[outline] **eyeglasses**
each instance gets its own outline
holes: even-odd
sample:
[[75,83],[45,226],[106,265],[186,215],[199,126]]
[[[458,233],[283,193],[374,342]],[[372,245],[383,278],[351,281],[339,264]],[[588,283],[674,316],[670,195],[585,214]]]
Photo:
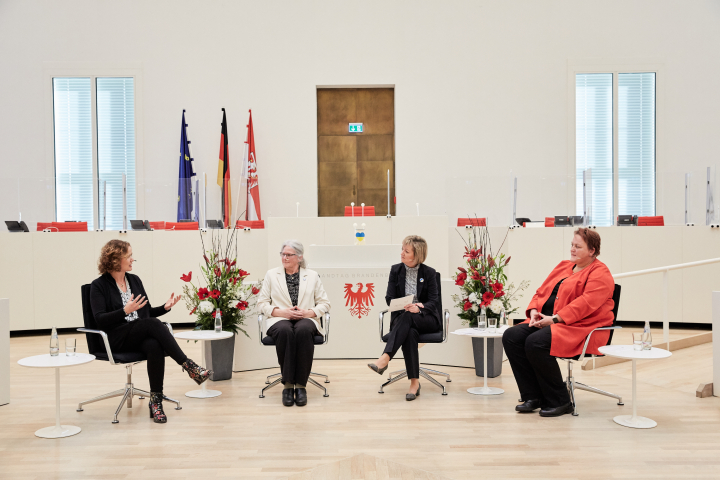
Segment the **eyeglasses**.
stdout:
[[294,256],[297,256],[297,254],[288,254],[282,253],[279,255],[283,258],[290,258]]

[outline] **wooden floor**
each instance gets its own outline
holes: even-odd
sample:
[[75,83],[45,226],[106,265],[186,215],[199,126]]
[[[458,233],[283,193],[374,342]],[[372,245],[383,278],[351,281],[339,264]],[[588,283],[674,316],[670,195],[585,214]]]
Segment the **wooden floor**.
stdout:
[[[388,387],[383,395],[376,393],[383,378],[367,369],[363,360],[317,360],[313,369],[330,375],[329,398],[323,398],[319,390],[309,386],[307,407],[282,407],[278,387],[261,400],[258,395],[270,370],[236,373],[232,380],[210,384],[224,393],[221,397],[203,400],[186,398],[183,393],[197,387],[168,359],[165,393],[182,401],[183,410],[175,411],[167,404],[168,424],[156,426],[148,417],[146,401],[136,400],[132,409],[121,412],[119,425],[110,424],[118,399],[88,405],[82,413],[75,412],[77,402],[124,386],[124,368],[98,361],[61,372],[61,422],[82,427],[80,435],[58,440],[37,439],[32,432],[54,423],[54,372],[20,367],[17,359],[48,351],[46,336],[11,338],[11,403],[0,408],[0,478],[18,479],[269,478],[317,479],[334,478],[433,478],[598,479],[602,478],[689,479],[720,478],[720,398],[695,398],[697,384],[712,381],[711,343],[677,351],[668,359],[638,364],[639,414],[658,421],[657,429],[632,430],[613,423],[612,416],[631,413],[631,363],[575,372],[579,381],[624,395],[626,406],[617,406],[613,399],[585,392],[578,392],[579,417],[544,418],[536,414],[523,415],[513,412],[519,394],[507,362],[500,377],[489,380],[490,385],[505,388],[505,394],[492,397],[470,396],[465,389],[483,384],[472,369],[445,367],[437,369],[452,373],[448,396],[441,396],[438,389],[424,380],[422,394],[415,402],[405,402],[406,381]],[[146,368],[140,366],[133,377],[138,388],[147,388]],[[190,357],[199,360],[199,344],[181,343]],[[87,351],[83,337],[78,337],[79,351]],[[402,359],[390,365],[402,369]]]

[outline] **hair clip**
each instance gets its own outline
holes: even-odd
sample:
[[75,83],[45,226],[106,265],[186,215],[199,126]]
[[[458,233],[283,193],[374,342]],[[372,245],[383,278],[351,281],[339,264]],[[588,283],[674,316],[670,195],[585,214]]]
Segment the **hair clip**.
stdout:
[[420,278],[420,282],[424,282],[424,279],[422,278]]

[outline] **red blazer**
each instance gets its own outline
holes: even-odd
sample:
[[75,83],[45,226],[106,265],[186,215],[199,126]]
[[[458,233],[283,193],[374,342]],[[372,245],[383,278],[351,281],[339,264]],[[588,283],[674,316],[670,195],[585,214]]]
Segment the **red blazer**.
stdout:
[[[573,273],[574,263],[568,260],[563,261],[558,264],[536,292],[526,310],[527,319],[524,323],[528,323],[530,311],[535,308],[540,313],[555,286],[561,279],[566,278],[559,288],[554,307],[553,314],[558,314],[564,323],[551,324],[552,339],[550,355],[560,357],[570,357],[581,354],[586,337],[595,328],[612,325],[614,303],[612,299],[615,284],[612,276],[605,264],[596,259],[590,265],[579,272]],[[592,334],[586,353],[599,354],[598,347],[606,345],[610,332],[605,331]]]

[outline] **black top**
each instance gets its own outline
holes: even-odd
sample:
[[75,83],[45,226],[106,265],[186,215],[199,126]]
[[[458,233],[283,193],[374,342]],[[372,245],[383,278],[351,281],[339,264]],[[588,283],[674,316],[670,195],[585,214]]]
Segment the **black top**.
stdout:
[[[93,315],[99,328],[109,335],[114,332],[113,337],[124,336],[128,329],[121,327],[130,325],[135,322],[127,322],[123,304],[120,292],[114,279],[109,273],[105,273],[91,283],[90,296],[90,302]],[[137,311],[138,315],[138,321],[148,318],[157,318],[168,312],[163,305],[158,307],[152,307],[148,299],[147,304]],[[126,277],[135,296],[147,296],[142,283],[139,277],[126,272]]]
[[[440,301],[436,275],[436,271],[432,268],[424,264],[420,264],[417,276],[416,303],[422,303],[424,307],[420,309],[420,314],[425,315],[429,315],[436,318],[439,323],[441,318],[439,309]],[[391,267],[386,296],[386,301],[389,306],[391,299],[403,297],[410,293],[406,293],[406,268],[402,262]],[[391,319],[393,320],[400,315],[403,311],[391,312]]]
[[285,273],[285,276],[288,290],[291,300],[293,306],[297,306],[298,302],[299,286],[299,271],[294,274],[289,274]]
[[554,313],[554,305],[560,285],[562,284],[565,279],[561,279],[555,286],[550,296],[541,309],[541,313],[546,316],[552,316]]

